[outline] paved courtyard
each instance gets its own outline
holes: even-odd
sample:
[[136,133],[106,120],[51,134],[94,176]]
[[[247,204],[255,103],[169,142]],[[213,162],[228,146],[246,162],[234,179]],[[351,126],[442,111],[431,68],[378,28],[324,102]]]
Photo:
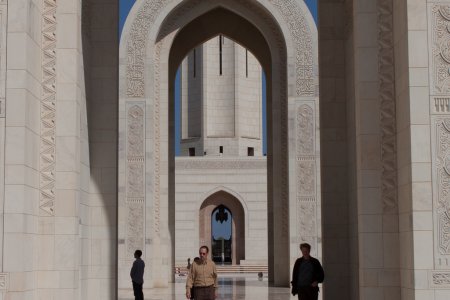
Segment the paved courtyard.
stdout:
[[[259,281],[256,274],[240,275],[220,275],[219,280],[219,299],[235,300],[240,299],[265,300],[279,300],[298,299],[290,294],[290,288],[284,288],[268,287],[267,277],[264,277],[262,281]],[[169,289],[160,289],[144,290],[144,298],[148,300],[181,300],[185,299],[185,278],[179,276]],[[129,290],[119,290],[119,300],[134,300],[133,292],[130,288]]]

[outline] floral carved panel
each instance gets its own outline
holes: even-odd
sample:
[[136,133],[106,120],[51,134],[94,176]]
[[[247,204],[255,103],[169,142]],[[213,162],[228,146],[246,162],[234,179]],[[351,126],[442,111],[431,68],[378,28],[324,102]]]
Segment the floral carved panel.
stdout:
[[136,249],[144,250],[145,232],[144,233],[145,218],[145,214],[144,210],[145,206],[145,149],[144,145],[145,139],[145,112],[142,104],[132,104],[128,106],[127,115],[126,161],[126,202],[128,215],[127,216],[126,247],[129,257],[133,257],[133,254]]
[[434,5],[431,10],[431,37],[432,47],[431,51],[432,71],[432,94],[446,94],[450,93],[450,74],[449,70],[450,66],[450,5],[438,4],[440,5]]
[[314,243],[313,237],[316,236],[316,215],[317,211],[316,194],[316,168],[315,145],[315,120],[313,107],[303,104],[297,107],[295,116],[296,132],[296,190],[297,212],[297,226],[300,241],[306,241]]
[[433,151],[432,155],[433,175],[433,215],[434,223],[435,245],[435,268],[448,268],[450,256],[450,118],[436,117],[433,122],[433,129],[432,141]]

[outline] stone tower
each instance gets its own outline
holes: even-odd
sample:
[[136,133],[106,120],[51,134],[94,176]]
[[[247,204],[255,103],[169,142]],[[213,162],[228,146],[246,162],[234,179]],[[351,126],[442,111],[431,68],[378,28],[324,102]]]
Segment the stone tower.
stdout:
[[181,156],[262,156],[262,70],[258,61],[248,50],[224,36],[219,35],[199,46],[190,52],[182,64],[181,73],[182,82],[181,105],[182,122],[181,147]]

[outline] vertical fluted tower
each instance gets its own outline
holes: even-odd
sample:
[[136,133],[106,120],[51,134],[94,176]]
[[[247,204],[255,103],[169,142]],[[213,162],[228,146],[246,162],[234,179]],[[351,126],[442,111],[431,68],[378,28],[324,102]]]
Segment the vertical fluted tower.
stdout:
[[262,70],[258,61],[248,50],[224,36],[217,36],[191,51],[183,62],[181,69],[181,112],[182,116],[181,127],[181,156],[262,156]]

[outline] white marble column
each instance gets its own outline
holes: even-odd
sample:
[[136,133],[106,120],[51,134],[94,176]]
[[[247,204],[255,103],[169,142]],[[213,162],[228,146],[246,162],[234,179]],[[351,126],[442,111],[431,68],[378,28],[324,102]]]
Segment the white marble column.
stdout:
[[[11,114],[6,114],[5,123],[5,183],[4,206],[3,272],[8,273],[10,283],[6,285],[7,297],[12,294],[17,299],[37,299],[37,289],[40,283],[46,280],[37,281],[39,262],[36,255],[39,251],[39,228],[38,223],[40,212],[40,159],[39,155],[40,143],[42,74],[41,63],[41,23],[43,18],[41,1],[19,0],[17,1],[8,1],[8,11],[2,11],[1,18],[7,18],[7,78],[6,95],[7,103],[6,110]],[[2,1],[4,9],[6,1]]]

